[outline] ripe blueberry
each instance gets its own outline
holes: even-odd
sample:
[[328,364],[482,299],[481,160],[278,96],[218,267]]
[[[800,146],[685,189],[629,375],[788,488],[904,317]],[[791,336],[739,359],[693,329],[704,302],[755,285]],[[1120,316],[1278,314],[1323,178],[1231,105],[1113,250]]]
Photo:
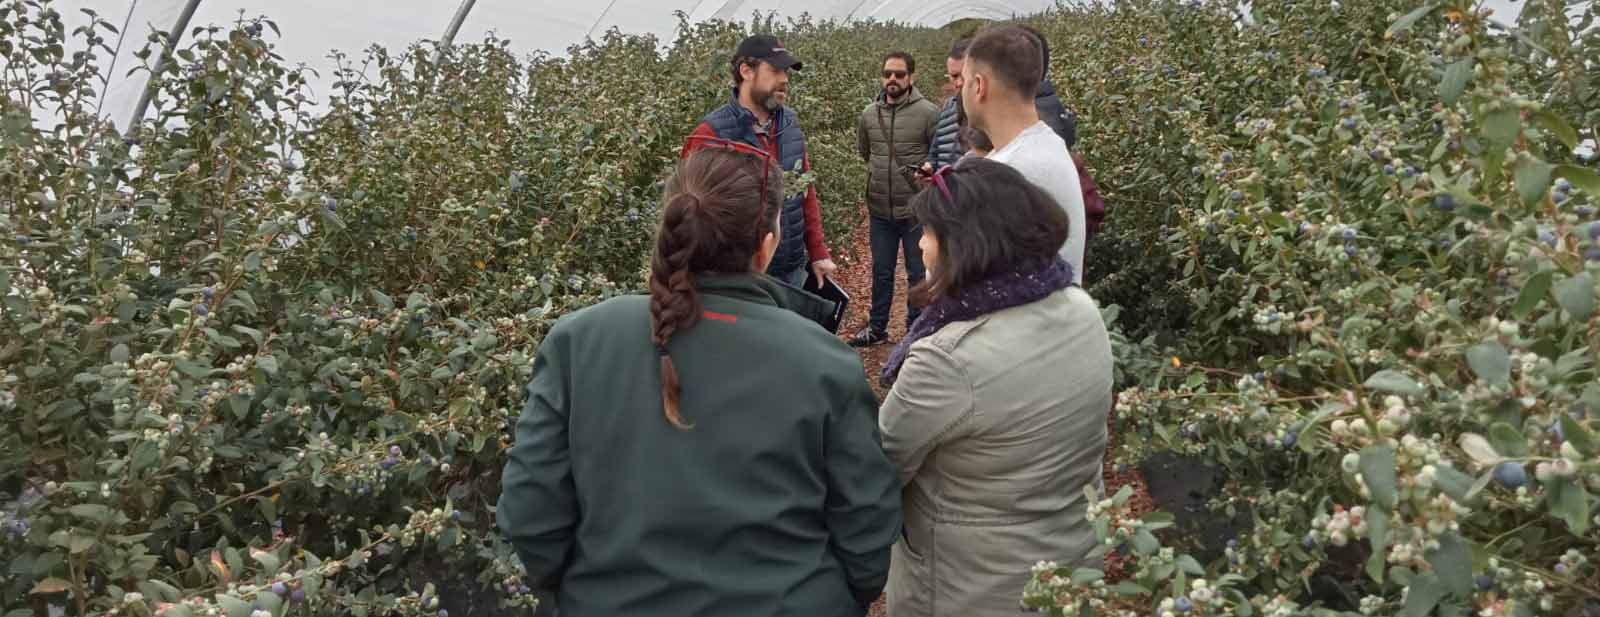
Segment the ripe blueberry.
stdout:
[[1521,463],[1508,461],[1497,465],[1493,473],[1493,477],[1503,485],[1509,488],[1514,489],[1523,486],[1526,482],[1526,471],[1524,467]]
[[1453,210],[1456,205],[1452,194],[1441,194],[1435,196],[1434,201],[1435,207],[1443,211],[1448,212]]

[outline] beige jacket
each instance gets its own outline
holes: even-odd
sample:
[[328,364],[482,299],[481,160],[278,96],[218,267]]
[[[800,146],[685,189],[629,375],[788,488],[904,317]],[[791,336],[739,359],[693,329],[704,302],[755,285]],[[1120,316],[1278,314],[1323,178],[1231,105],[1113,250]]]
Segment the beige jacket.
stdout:
[[1085,511],[1084,486],[1100,486],[1112,384],[1112,358],[1109,340],[1096,304],[1086,292],[1074,286],[1036,302],[950,325],[915,343],[879,415],[885,449],[898,469],[903,488],[904,532],[894,549],[887,592],[890,617],[976,617],[1017,614],[1031,566],[1042,560],[1097,567],[1101,556]]

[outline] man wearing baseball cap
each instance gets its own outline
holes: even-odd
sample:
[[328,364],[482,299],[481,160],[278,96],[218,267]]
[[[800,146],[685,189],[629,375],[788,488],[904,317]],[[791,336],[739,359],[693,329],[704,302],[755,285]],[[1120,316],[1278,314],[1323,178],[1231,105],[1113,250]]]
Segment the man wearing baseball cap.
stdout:
[[[729,64],[734,84],[730,101],[707,115],[693,133],[680,154],[685,156],[694,150],[708,145],[704,138],[719,138],[748,144],[766,151],[786,170],[808,171],[811,167],[805,139],[794,110],[784,105],[789,84],[789,71],[802,71],[802,64],[772,35],[753,35],[742,41]],[[780,217],[780,242],[767,273],[796,287],[804,285],[810,268],[819,284],[837,270],[827,248],[820,217],[820,207],[815,187],[809,187],[805,194],[785,200]]]

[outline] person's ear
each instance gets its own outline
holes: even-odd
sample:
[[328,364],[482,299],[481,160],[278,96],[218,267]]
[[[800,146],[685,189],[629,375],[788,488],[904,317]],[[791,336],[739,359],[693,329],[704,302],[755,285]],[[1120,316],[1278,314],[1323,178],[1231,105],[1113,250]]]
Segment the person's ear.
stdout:
[[756,255],[753,256],[752,261],[751,268],[753,272],[765,272],[775,254],[779,244],[779,240],[776,231],[766,233],[763,237]]

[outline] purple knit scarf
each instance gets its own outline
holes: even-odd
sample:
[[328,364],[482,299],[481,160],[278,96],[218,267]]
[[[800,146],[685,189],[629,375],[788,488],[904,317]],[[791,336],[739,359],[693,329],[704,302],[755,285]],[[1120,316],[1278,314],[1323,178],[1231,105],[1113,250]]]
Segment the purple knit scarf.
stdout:
[[927,307],[912,326],[904,339],[895,347],[884,366],[880,378],[884,387],[892,386],[914,343],[951,323],[970,320],[997,311],[1034,302],[1073,285],[1074,275],[1071,265],[1058,257],[1038,266],[1001,274],[969,286],[956,294],[939,298]]

